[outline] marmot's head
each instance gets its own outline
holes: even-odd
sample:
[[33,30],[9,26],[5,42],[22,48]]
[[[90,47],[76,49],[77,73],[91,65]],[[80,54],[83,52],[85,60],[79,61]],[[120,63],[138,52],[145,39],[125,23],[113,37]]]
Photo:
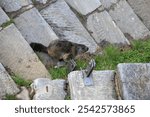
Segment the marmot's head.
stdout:
[[90,49],[88,47],[82,44],[78,44],[76,48],[77,52],[77,54],[81,54],[86,52]]

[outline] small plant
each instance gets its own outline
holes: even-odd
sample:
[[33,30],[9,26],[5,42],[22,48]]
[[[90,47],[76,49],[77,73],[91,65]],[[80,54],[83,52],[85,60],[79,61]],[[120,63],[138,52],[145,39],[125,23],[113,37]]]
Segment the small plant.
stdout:
[[2,28],[5,28],[11,24],[14,23],[13,19],[10,19],[10,20],[6,22],[1,25]]
[[17,75],[13,75],[12,78],[17,85],[20,86],[30,87],[30,86],[32,82],[33,81],[26,80],[21,77]]
[[6,94],[4,100],[17,100],[17,99],[15,95]]
[[50,68],[49,71],[50,75],[51,73],[52,79],[66,79],[67,77],[68,71],[67,73],[67,68],[66,67],[62,67],[60,68]]

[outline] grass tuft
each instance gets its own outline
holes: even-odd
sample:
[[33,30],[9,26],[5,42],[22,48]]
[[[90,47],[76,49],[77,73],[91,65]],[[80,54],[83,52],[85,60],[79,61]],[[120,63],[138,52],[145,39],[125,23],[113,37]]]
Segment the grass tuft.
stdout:
[[5,28],[11,24],[14,23],[13,19],[10,19],[10,20],[6,22],[1,25],[2,28]]
[[53,80],[56,79],[66,79],[67,77],[68,71],[67,73],[67,68],[66,67],[62,67],[60,68],[51,68],[50,67],[49,72],[51,75]]
[[17,99],[15,95],[6,94],[4,100],[17,100]]
[[32,82],[33,81],[26,80],[21,77],[17,75],[12,75],[14,76],[11,76],[15,83],[19,86],[21,86],[30,87],[30,86]]

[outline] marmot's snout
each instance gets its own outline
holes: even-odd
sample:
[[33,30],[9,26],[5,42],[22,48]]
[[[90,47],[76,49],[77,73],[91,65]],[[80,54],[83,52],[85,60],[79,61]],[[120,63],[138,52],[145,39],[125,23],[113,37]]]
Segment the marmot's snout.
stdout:
[[90,49],[86,46],[84,45],[79,44],[81,45],[79,45],[77,51],[78,49],[78,54],[81,54],[86,52]]
[[86,53],[89,49],[89,48],[85,46],[85,51]]

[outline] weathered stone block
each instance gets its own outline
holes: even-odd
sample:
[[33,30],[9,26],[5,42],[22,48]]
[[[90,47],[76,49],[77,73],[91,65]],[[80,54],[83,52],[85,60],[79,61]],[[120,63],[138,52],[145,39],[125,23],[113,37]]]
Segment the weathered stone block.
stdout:
[[92,13],[92,14],[88,16],[87,21],[87,28],[91,33],[93,37],[94,37],[98,44],[99,42],[100,46],[103,41],[113,44],[116,44],[129,45],[129,41],[126,39],[124,35],[116,25],[113,21],[111,17],[108,13],[107,11],[104,11],[100,12]]
[[42,43],[43,45],[48,46],[51,41],[57,39],[58,39],[58,38],[51,28],[42,17],[36,8],[32,8],[34,9],[31,9],[25,12],[16,18],[14,20],[15,24],[18,29],[22,34],[25,39],[26,39],[28,43],[34,42],[38,43]]
[[58,36],[61,38],[66,39],[73,42],[83,44],[89,47],[89,51],[91,52],[95,52],[97,47],[98,47],[94,40],[93,39],[87,31],[83,26],[76,16],[71,10],[67,4],[66,4],[64,0],[57,0],[55,3],[51,4],[47,7],[39,12],[41,13],[41,14],[44,18],[51,26],[57,35]]
[[[112,4],[108,10],[110,15],[117,25],[126,36],[129,39],[144,39],[148,37],[149,35],[150,37],[150,33],[149,31],[139,18],[137,16],[129,5],[125,0],[121,0],[115,4]],[[103,1],[102,4],[107,2],[109,2],[109,5],[111,1],[105,0],[107,1]]]
[[150,67],[150,63],[138,63],[132,64],[134,63],[125,64],[125,63],[123,64],[119,64],[117,70],[118,68],[118,84],[121,96],[124,100],[149,100],[150,98]]
[[69,85],[70,85],[71,99],[76,100],[113,100],[117,99],[116,96],[114,80],[114,71],[110,71],[112,70],[108,71],[93,71],[93,77],[94,85],[92,86],[85,86],[83,80],[82,76],[82,72],[80,71],[76,71],[72,72],[68,75]]
[[34,81],[31,85],[32,90],[36,93],[35,94],[33,98],[35,100],[63,100],[65,98],[66,92],[63,90],[64,86],[65,80],[52,80],[43,78],[39,78],[35,80]]
[[10,20],[9,18],[1,8],[0,6],[0,26],[4,23]]
[[17,86],[11,78],[1,63],[0,64],[0,99],[4,98],[6,94],[13,95],[17,94],[19,92],[19,88],[18,90]]
[[0,6],[4,8],[6,12],[11,12],[16,11],[20,9],[24,6],[26,6],[30,4],[32,4],[31,0],[0,0]]
[[150,1],[148,0],[127,0],[130,5],[133,9],[134,11],[140,18],[150,31]]
[[99,0],[106,9],[109,9],[119,1],[121,0]]
[[30,47],[29,45],[22,36],[15,26],[13,24],[3,29],[0,33],[0,62],[5,66],[6,66],[11,69],[14,73],[23,77],[23,78],[32,80],[38,77],[50,77],[48,72],[42,63],[41,63],[36,55]]
[[65,0],[68,4],[81,14],[84,15],[86,15],[90,13],[96,9],[101,6],[101,4],[99,0]]

